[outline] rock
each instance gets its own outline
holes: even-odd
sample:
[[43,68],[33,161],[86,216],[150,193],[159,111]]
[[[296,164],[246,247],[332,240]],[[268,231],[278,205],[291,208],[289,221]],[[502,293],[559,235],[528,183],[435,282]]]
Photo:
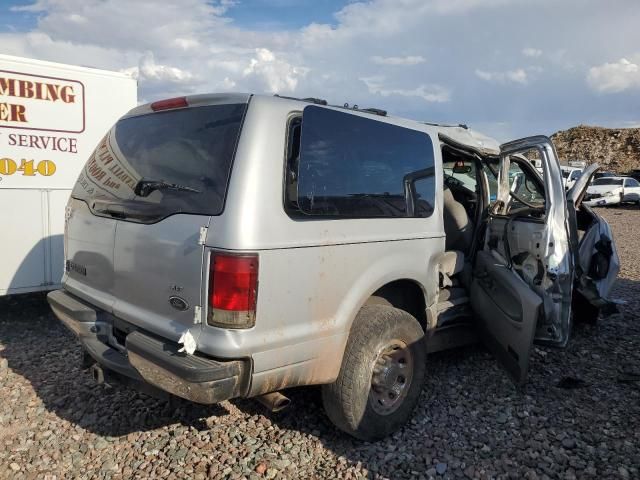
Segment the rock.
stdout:
[[103,462],[101,468],[99,469],[103,472],[108,472],[117,469],[117,466],[113,459],[108,459]]
[[278,470],[274,468],[268,468],[266,472],[266,477],[267,479],[271,479],[275,478],[278,473]]
[[[12,381],[0,381],[0,478],[11,478],[125,478],[208,479],[321,478],[450,478],[483,479],[620,478],[625,480],[639,477],[640,455],[635,418],[640,418],[640,404],[634,384],[619,382],[617,372],[639,372],[638,340],[640,333],[640,249],[636,240],[640,231],[640,210],[635,207],[597,210],[612,226],[621,260],[621,271],[611,295],[628,303],[619,305],[622,315],[610,316],[593,327],[576,320],[567,349],[559,350],[538,347],[530,362],[530,383],[518,392],[493,357],[479,345],[433,356],[418,404],[409,424],[375,444],[356,441],[334,428],[322,413],[316,388],[291,390],[292,404],[284,414],[274,415],[258,409],[251,400],[236,400],[209,407],[194,405],[182,400],[161,401],[116,384],[110,389],[94,385],[88,373],[78,367],[82,355],[76,340],[51,313],[44,295],[14,299],[0,296],[0,372],[9,371]],[[584,379],[588,387],[568,390],[558,387],[559,380],[569,375]]]

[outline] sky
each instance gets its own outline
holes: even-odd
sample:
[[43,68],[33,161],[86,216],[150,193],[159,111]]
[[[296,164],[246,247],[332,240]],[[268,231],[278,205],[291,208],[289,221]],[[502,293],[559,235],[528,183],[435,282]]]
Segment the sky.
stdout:
[[503,141],[535,134],[548,134],[580,124],[620,127],[640,126],[640,0],[371,0],[367,1],[295,0],[0,0],[0,53],[126,72],[138,79],[140,102],[186,94],[232,91],[326,98],[331,104],[348,104],[386,109],[393,115],[431,122],[463,123]]

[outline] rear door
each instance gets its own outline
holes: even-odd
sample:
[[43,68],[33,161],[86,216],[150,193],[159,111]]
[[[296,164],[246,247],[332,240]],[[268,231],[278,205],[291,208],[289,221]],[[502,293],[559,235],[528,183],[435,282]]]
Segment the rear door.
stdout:
[[[497,200],[489,209],[483,249],[477,255],[471,289],[471,302],[478,319],[486,343],[497,355],[516,382],[523,383],[526,378],[531,347],[535,338],[539,342],[564,346],[568,340],[570,328],[571,291],[573,268],[567,228],[567,207],[562,175],[553,144],[547,137],[539,136],[522,139],[502,145],[497,170],[498,183]],[[534,171],[525,154],[537,156],[542,161],[544,182]]]
[[[74,197],[70,198],[65,211],[65,233],[64,237],[65,267],[63,282],[65,289],[104,310],[112,313],[114,301],[114,276],[113,259],[116,223],[115,219],[95,216],[87,203]],[[84,183],[84,177],[82,173],[78,182]],[[75,188],[77,193],[78,183]]]
[[[83,182],[72,194],[76,200],[85,204],[82,211],[91,222],[113,229],[103,235],[104,250],[113,251],[111,259],[109,291],[113,301],[111,310],[117,318],[176,341],[184,331],[196,322],[201,299],[204,257],[203,242],[211,217],[222,213],[234,155],[248,101],[247,95],[211,96],[203,103],[201,98],[195,97],[193,105],[189,105],[189,98],[156,103],[152,108],[145,107],[119,121],[104,138],[83,170]],[[80,242],[89,235],[81,231],[77,235]],[[77,257],[77,247],[73,246],[71,254]],[[98,247],[88,246],[93,251]]]

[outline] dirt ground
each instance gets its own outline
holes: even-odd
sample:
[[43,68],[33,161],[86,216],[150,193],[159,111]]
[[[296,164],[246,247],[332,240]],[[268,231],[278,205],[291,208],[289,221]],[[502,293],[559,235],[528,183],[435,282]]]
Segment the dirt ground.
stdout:
[[292,406],[280,414],[269,414],[253,400],[228,401],[213,407],[196,406],[182,401],[170,402],[155,400],[122,386],[97,386],[80,366],[81,351],[77,342],[52,315],[42,295],[0,298],[0,477],[5,478],[237,478],[627,478],[640,478],[640,211],[637,207],[599,210],[613,226],[622,266],[612,297],[622,302],[621,313],[592,324],[577,323],[568,349],[562,350],[535,347],[529,380],[525,388],[517,389],[483,346],[468,347],[430,357],[427,378],[418,410],[409,424],[393,436],[374,444],[357,442],[336,431],[324,415],[316,388],[291,391]]

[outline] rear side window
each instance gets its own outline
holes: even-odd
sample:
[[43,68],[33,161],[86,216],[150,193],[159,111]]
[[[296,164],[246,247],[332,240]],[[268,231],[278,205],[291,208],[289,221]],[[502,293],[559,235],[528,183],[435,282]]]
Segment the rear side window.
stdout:
[[73,197],[87,201],[96,211],[117,212],[125,219],[137,221],[154,221],[176,213],[219,215],[223,210],[229,176],[247,103],[195,107],[121,119],[102,140],[87,162],[78,179],[72,193]]
[[408,217],[406,182],[413,177],[415,197],[415,216],[426,217],[432,214],[435,196],[434,153],[432,141],[426,133],[343,112],[312,106],[304,108],[302,119],[292,123],[290,135],[287,189],[287,210],[295,216],[347,218],[397,217]]

